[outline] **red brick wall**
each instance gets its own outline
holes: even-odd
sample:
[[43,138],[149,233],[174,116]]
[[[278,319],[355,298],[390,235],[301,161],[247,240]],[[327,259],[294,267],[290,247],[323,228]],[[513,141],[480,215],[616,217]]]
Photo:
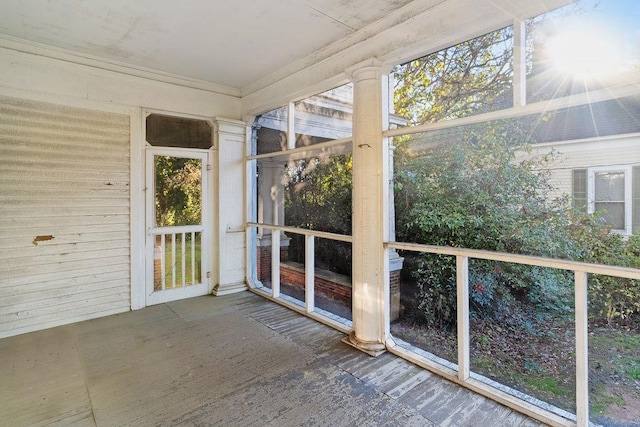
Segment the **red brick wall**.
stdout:
[[[350,284],[347,279],[334,273],[328,272],[316,271],[314,284],[316,293],[325,297],[341,301],[347,304],[351,304],[352,294],[352,289]],[[303,266],[297,266],[292,263],[283,264],[288,260],[288,247],[281,247],[280,255],[282,264],[281,263],[280,279],[281,283],[286,284],[304,290],[305,286],[305,274]],[[257,248],[257,279],[263,283],[271,281],[271,246],[261,246]],[[399,317],[400,303],[400,270],[390,271],[390,315],[392,321]]]
[[396,320],[400,314],[400,276],[401,270],[390,271],[389,279],[390,281],[390,321]]
[[154,249],[154,291],[162,290],[162,271],[163,253],[161,247],[156,246]]
[[271,246],[258,246],[257,249],[257,280],[262,282],[271,280]]
[[400,276],[401,270],[398,270],[390,272],[390,292],[393,296],[394,293],[400,294]]
[[[315,292],[326,297],[338,300],[350,304],[352,295],[352,290],[350,285],[338,283],[327,278],[322,277],[322,275],[316,274],[314,284]],[[281,264],[281,282],[295,287],[301,289],[305,289],[305,274],[304,270],[287,264]]]
[[[271,246],[257,246],[257,280],[262,282],[271,280]],[[280,248],[280,259],[282,263],[288,260],[288,246],[284,246]]]

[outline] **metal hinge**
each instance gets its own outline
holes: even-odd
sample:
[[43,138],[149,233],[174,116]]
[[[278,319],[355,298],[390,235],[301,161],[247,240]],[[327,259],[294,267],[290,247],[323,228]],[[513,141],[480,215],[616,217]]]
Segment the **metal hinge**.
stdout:
[[209,270],[206,274],[207,279],[208,278],[211,278],[211,273]]
[[207,171],[211,170],[211,165],[209,164],[206,165],[206,169]]

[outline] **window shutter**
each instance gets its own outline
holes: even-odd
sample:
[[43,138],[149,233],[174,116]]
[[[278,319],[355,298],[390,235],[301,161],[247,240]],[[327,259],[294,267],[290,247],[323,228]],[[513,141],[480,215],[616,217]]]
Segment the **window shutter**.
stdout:
[[640,166],[634,166],[632,169],[632,232],[640,233]]
[[572,172],[572,198],[573,208],[586,213],[587,211],[587,169],[574,169]]

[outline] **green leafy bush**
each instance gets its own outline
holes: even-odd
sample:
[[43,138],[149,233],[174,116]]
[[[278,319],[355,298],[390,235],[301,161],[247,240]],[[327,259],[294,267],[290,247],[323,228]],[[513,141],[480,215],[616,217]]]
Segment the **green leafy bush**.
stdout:
[[[552,199],[547,164],[554,159],[553,153],[542,157],[516,156],[527,148],[511,146],[506,133],[488,130],[477,144],[451,144],[436,146],[418,156],[405,156],[396,166],[395,189],[396,195],[397,240],[402,241],[513,253],[634,267],[640,267],[640,237],[633,236],[627,240],[611,232],[598,215],[588,215],[573,211],[566,198]],[[573,275],[567,271],[523,265],[474,260],[470,263],[470,306],[473,315],[524,322],[528,312],[546,316],[565,315],[573,305]],[[412,276],[418,286],[418,315],[426,325],[439,327],[452,326],[456,321],[456,277],[455,258],[422,253]],[[637,281],[607,277],[595,276],[590,278],[590,307],[592,315],[608,320],[628,320],[640,313],[640,287]]]

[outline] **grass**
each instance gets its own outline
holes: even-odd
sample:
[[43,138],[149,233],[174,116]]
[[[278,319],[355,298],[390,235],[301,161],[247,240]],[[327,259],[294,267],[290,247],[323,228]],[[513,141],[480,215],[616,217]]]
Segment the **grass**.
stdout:
[[[534,334],[526,328],[518,328],[495,321],[474,320],[471,330],[471,368],[475,372],[571,412],[575,411],[575,336],[572,322],[558,318],[535,321]],[[617,327],[600,327],[592,323],[589,328],[589,395],[592,420],[605,425],[633,425],[640,417],[640,329]],[[454,342],[443,339],[447,331],[422,327],[410,321],[399,321],[392,323],[392,334],[430,352],[449,353],[455,363]]]
[[603,415],[608,409],[614,405],[618,407],[624,407],[625,403],[624,399],[618,396],[613,395],[606,393],[605,387],[599,386],[592,389],[592,394],[590,400],[590,411],[592,414]]
[[165,289],[169,289],[173,288],[172,283],[173,272],[175,272],[176,287],[188,286],[194,282],[197,284],[202,282],[201,267],[201,243],[198,239],[195,244],[194,252],[195,258],[195,271],[193,271],[192,264],[193,255],[191,249],[191,241],[186,242],[184,261],[185,267],[185,275],[184,284],[182,281],[182,253],[183,243],[178,237],[175,246],[175,264],[172,263],[172,254],[173,244],[171,240],[167,239],[165,246],[164,260],[165,264]]
[[574,395],[573,391],[566,388],[555,379],[548,376],[529,376],[531,375],[522,377],[521,381],[528,387],[541,393],[555,397],[568,397]]

